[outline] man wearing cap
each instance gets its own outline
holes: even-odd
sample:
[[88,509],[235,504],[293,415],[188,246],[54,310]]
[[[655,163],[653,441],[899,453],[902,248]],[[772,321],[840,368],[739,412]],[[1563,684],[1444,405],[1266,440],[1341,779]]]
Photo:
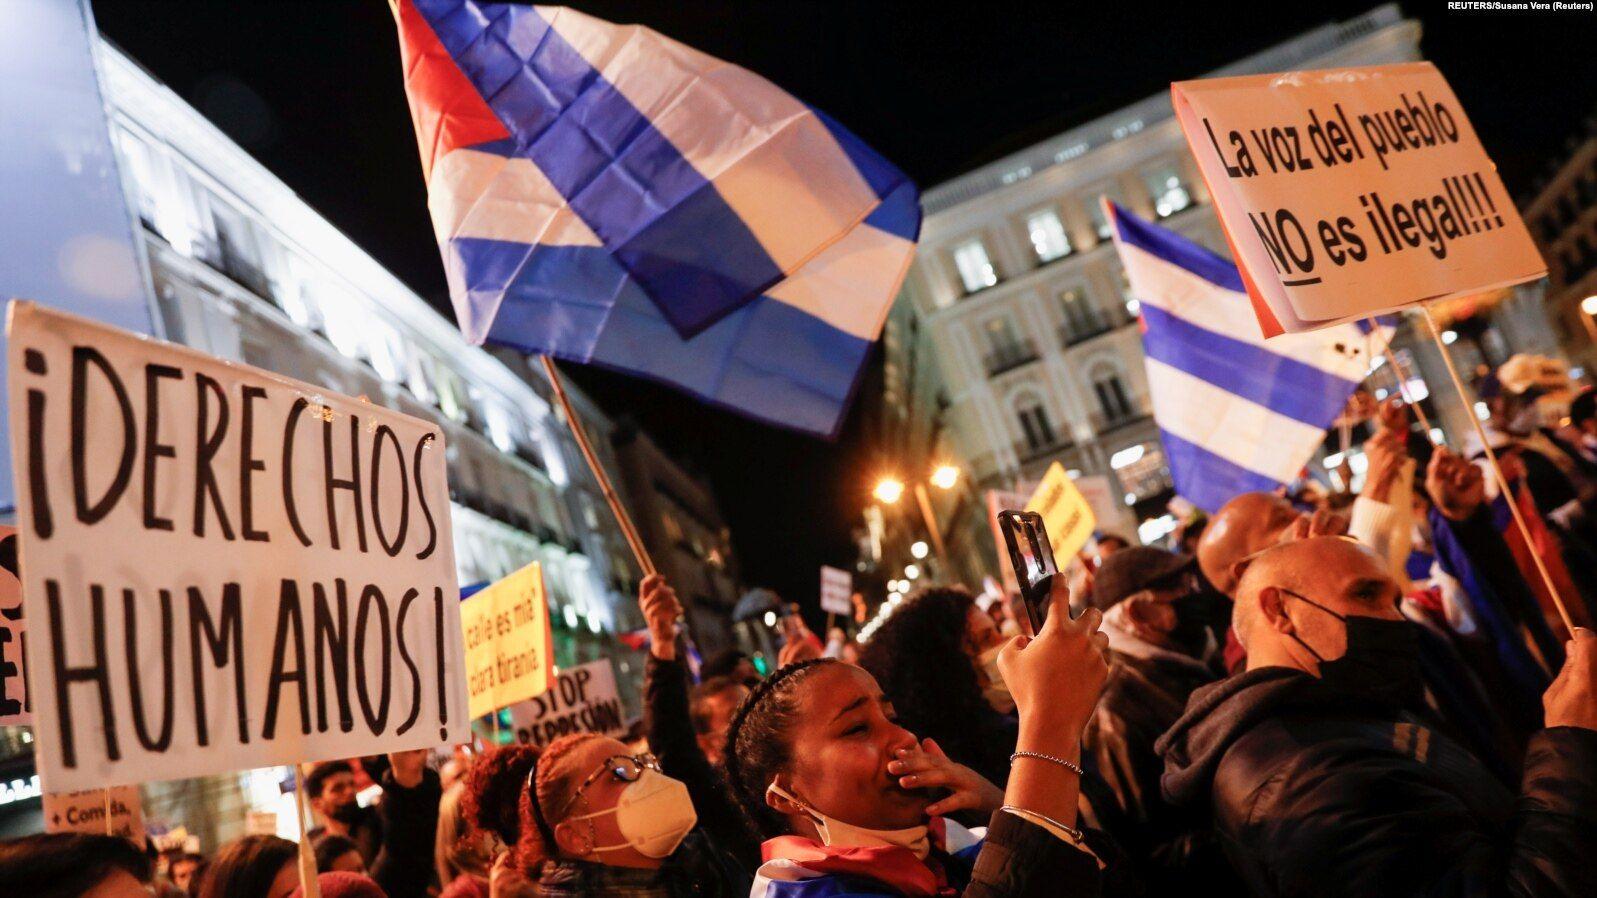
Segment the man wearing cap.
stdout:
[[1109,786],[1121,811],[1132,825],[1119,835],[1137,868],[1145,872],[1149,894],[1175,894],[1175,887],[1197,881],[1215,884],[1234,881],[1221,851],[1213,842],[1207,822],[1164,801],[1159,788],[1164,762],[1154,749],[1155,742],[1182,714],[1192,691],[1219,678],[1212,663],[1218,647],[1211,624],[1224,598],[1206,589],[1191,557],[1143,546],[1122,548],[1104,561],[1097,574],[1089,603],[1105,612],[1102,628],[1109,640],[1110,670],[1102,697],[1086,729],[1082,748]]

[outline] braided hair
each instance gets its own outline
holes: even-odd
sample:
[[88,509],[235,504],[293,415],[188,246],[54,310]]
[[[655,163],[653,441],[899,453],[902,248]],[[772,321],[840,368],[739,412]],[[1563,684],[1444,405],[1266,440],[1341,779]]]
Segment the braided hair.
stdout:
[[566,756],[586,742],[601,738],[599,733],[583,732],[560,737],[549,743],[533,760],[520,796],[520,816],[519,837],[515,850],[515,860],[518,867],[530,875],[536,873],[544,863],[556,857],[560,850],[554,835],[554,827],[571,812],[570,801],[563,807],[557,806],[556,800],[563,797],[570,798],[583,771],[561,771],[557,766]]
[[815,671],[842,663],[834,659],[820,658],[787,665],[756,685],[739,705],[729,726],[723,755],[726,774],[737,802],[761,834],[768,837],[786,832],[785,821],[765,803],[765,793],[775,774],[787,768],[792,759],[788,733],[797,716],[797,695],[800,685]]

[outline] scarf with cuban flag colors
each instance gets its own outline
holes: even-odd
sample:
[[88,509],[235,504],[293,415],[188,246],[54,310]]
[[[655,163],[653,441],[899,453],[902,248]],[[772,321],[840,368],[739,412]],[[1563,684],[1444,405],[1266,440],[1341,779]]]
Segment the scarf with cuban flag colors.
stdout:
[[767,840],[763,846],[764,861],[758,870],[749,898],[939,898],[957,896],[964,890],[982,845],[985,828],[970,830],[947,818],[933,818],[929,824],[933,853],[925,862],[908,849],[900,847],[829,847],[800,836],[785,836]]

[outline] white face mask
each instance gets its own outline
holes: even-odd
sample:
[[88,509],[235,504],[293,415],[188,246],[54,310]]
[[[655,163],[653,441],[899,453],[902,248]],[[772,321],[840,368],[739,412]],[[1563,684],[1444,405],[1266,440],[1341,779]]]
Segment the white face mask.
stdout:
[[984,699],[999,713],[1008,714],[1014,712],[1016,706],[1012,695],[1003,678],[998,666],[998,656],[1006,643],[1000,643],[978,655],[977,664],[986,680],[982,690]]
[[614,808],[586,815],[572,816],[569,820],[583,820],[613,813],[625,843],[591,847],[592,852],[614,851],[631,848],[648,858],[664,858],[671,854],[698,821],[686,784],[650,768],[644,768],[638,780],[628,784],[620,795]]
[[826,816],[773,783],[767,788],[767,794],[774,793],[798,805],[814,821],[823,844],[830,847],[898,847],[907,849],[923,860],[928,856],[930,848],[929,826],[922,825],[896,830],[879,830],[860,827]]

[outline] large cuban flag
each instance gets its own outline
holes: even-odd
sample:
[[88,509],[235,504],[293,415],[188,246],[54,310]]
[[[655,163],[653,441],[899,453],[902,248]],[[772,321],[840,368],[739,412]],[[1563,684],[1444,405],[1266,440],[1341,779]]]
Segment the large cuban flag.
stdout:
[[754,74],[637,26],[617,26],[568,9],[458,0],[394,0],[405,79],[429,191],[429,205],[459,323],[466,337],[650,377],[751,417],[820,435],[834,436],[912,256],[920,224],[918,191],[904,175],[834,121]]
[[1181,235],[1149,223],[1104,199],[1121,260],[1140,310],[1146,370],[1153,408],[1177,493],[1211,514],[1237,493],[1274,490],[1297,478],[1390,336],[1390,324],[1352,323],[1265,339],[1262,335],[1235,264]]

